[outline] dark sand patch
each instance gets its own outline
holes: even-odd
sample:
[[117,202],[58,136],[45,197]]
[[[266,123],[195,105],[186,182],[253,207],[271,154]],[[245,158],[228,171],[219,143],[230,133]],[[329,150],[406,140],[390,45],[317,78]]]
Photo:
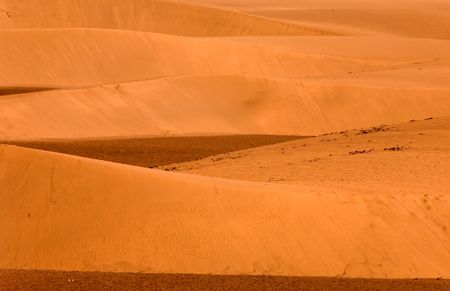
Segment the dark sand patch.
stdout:
[[408,290],[412,291],[419,290],[450,290],[450,280],[434,279],[422,279],[418,280],[410,279],[355,279],[300,277],[256,276],[248,276],[242,275],[230,276],[208,275],[174,274],[113,273],[87,272],[38,271],[19,270],[0,270],[0,290],[338,290]]
[[54,90],[58,88],[44,87],[39,87],[19,86],[0,86],[0,96],[9,95],[21,94],[28,93],[45,91]]
[[101,140],[39,141],[33,142],[7,142],[7,144],[12,144],[25,147],[50,151],[97,159],[138,166],[150,168],[171,164],[196,160],[215,155],[288,141],[303,138],[298,136],[254,135],[231,135],[229,136],[210,136],[188,137],[166,137],[148,138]]

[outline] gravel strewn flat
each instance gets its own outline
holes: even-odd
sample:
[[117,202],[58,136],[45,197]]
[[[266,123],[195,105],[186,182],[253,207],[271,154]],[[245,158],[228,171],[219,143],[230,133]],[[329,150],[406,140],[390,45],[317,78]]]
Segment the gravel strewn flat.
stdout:
[[208,275],[176,274],[157,274],[123,273],[79,272],[45,271],[17,270],[0,270],[0,290],[334,290],[338,291],[367,290],[406,290],[410,291],[421,290],[450,290],[450,280],[435,279],[401,280],[366,279],[321,278],[305,277],[248,276],[242,275],[230,276]]
[[197,160],[206,157],[261,146],[283,142],[301,138],[297,136],[257,135],[232,135],[228,136],[209,136],[187,137],[165,137],[122,139],[96,140],[42,141],[18,142],[7,142],[10,144],[26,147],[68,154],[97,159],[132,165],[150,168],[175,163]]

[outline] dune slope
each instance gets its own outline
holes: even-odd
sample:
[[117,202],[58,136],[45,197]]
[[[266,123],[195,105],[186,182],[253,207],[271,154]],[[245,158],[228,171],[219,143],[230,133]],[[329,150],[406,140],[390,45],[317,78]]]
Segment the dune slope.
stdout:
[[[419,7],[407,8],[373,8],[371,9],[366,7],[357,9],[352,8],[342,9],[265,9],[252,11],[248,11],[247,13],[286,21],[290,21],[299,25],[313,27],[324,30],[333,30],[340,34],[347,35],[383,35],[406,36],[424,38],[450,39],[450,24],[448,11],[443,10],[439,11],[427,9],[426,4]],[[413,21],[421,18],[420,22]]]
[[333,34],[332,32],[252,15],[184,3],[178,1],[162,0],[133,0],[129,1],[113,0],[99,0],[95,1],[85,0],[0,0],[0,29],[15,28],[69,28],[73,27],[114,29],[155,32],[178,35],[195,36],[223,36],[256,35],[322,35]]
[[51,30],[10,30],[0,31],[0,66],[9,69],[0,71],[0,85],[5,86],[27,86],[76,87],[159,78],[170,76],[201,74],[241,74],[274,77],[294,78],[341,74],[350,71],[365,71],[383,69],[409,64],[413,61],[375,60],[365,58],[337,57],[323,55],[282,52],[265,48],[254,48],[250,45],[217,41],[210,39],[189,38],[150,33],[92,29],[53,29]]
[[450,89],[440,82],[441,87],[429,87],[429,83],[418,80],[412,86],[400,80],[382,78],[376,81],[351,79],[343,80],[292,80],[230,75],[214,76],[196,76],[160,79],[149,81],[74,90],[57,90],[4,97],[0,99],[0,140],[22,140],[56,138],[121,137],[154,135],[187,134],[286,134],[311,135],[357,127],[404,121],[411,119],[447,114],[450,107]]
[[[224,38],[199,39],[138,32],[90,29],[56,29],[52,30],[6,30],[0,32],[0,64],[9,70],[0,71],[0,83],[8,95],[13,87],[17,94],[35,88],[65,88],[46,92],[0,96],[0,140],[21,139],[97,137],[120,137],[174,134],[237,133],[292,134],[308,135],[383,123],[390,123],[448,114],[449,92],[448,63],[450,59],[445,41],[431,41],[421,42],[403,38],[391,42],[397,47],[409,47],[407,54],[400,49],[387,51],[380,44],[393,38],[352,38],[358,48],[350,50],[340,38],[272,38],[273,42],[251,38],[233,38],[226,42]],[[337,48],[332,50],[323,47]]]
[[211,6],[222,9],[232,9],[233,11],[266,17],[318,29],[329,30],[345,35],[390,35],[426,38],[450,39],[450,3],[445,0],[393,0],[365,1],[343,0],[280,0],[276,1],[266,0],[229,0],[225,1],[219,0],[182,0],[186,2]]
[[430,213],[415,197],[396,195],[362,197],[349,193],[315,187],[290,189],[274,185],[206,178],[174,173],[170,173],[8,146],[0,146],[0,234],[2,238],[0,244],[0,268],[75,270],[133,271],[173,273],[258,274],[267,274],[364,277],[450,277],[449,269],[450,253],[448,249],[449,235],[441,229],[448,220],[448,200],[444,199]]

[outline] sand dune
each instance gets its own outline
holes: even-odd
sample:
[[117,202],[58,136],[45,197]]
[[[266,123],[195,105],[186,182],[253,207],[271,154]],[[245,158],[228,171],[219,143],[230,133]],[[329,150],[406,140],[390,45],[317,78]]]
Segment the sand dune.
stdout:
[[[320,136],[231,153],[210,147],[201,140],[200,161],[165,165],[179,161],[166,147],[158,151],[168,156],[153,157],[157,164],[141,161],[131,163],[144,166],[164,165],[167,172],[0,144],[0,269],[107,271],[120,272],[265,275],[377,278],[450,278],[450,178],[450,100],[450,5],[447,0],[163,0],[0,0],[0,141],[53,139],[66,140],[119,138],[261,134],[316,135]],[[126,151],[135,151],[135,160],[148,155],[148,149],[137,143],[125,149],[119,141],[113,151],[115,156],[133,159]],[[174,149],[188,148],[181,137],[171,140]],[[102,148],[93,156],[105,159]]]
[[[303,25],[325,30],[330,29],[334,29],[337,33],[347,35],[389,35],[444,39],[450,39],[450,23],[448,11],[429,11],[422,9],[401,8],[397,9],[355,9],[319,9],[309,10],[305,9],[293,10],[266,9],[247,12],[252,14],[290,21],[299,25]],[[414,19],[420,19],[420,22],[415,23]]]
[[235,9],[233,10],[245,9],[250,7],[260,9],[269,7],[269,8],[292,9],[299,8],[308,9],[321,9],[344,8],[383,8],[394,7],[396,8],[405,7],[405,4],[409,4],[409,7],[423,7],[427,4],[428,9],[434,9],[447,7],[450,4],[445,0],[366,0],[357,1],[347,0],[305,0],[301,1],[291,0],[279,0],[275,2],[271,0],[178,0],[187,3],[191,3],[222,8]]
[[[8,88],[58,87],[67,89],[37,93],[3,96],[0,101],[0,139],[78,138],[95,137],[124,137],[150,135],[219,133],[224,134],[292,134],[309,135],[383,123],[390,123],[431,116],[447,115],[449,106],[448,68],[450,45],[447,41],[428,40],[422,42],[408,38],[351,38],[360,49],[348,47],[341,38],[299,37],[256,39],[251,37],[199,39],[138,32],[91,29],[55,29],[51,30],[1,30],[0,63],[11,70],[0,72],[0,82]],[[388,41],[394,43],[397,50],[387,50],[381,45]]]
[[226,37],[212,38],[218,40],[242,43],[255,48],[263,48],[280,51],[304,54],[311,54],[331,56],[353,58],[390,61],[433,62],[443,65],[448,65],[450,62],[450,41],[446,40],[430,39],[424,39],[408,37],[386,36],[354,36],[338,37],[334,36],[320,37],[298,37],[294,36],[286,37],[273,36],[259,37]]
[[89,89],[67,90],[55,90],[0,98],[0,140],[29,139],[106,137],[184,134],[288,134],[311,135],[357,127],[396,122],[447,114],[450,103],[450,88],[445,88],[445,80],[432,88],[425,78],[422,85],[419,77],[412,85],[392,78],[368,80],[364,79],[297,81],[293,80],[226,75],[222,76],[199,76],[159,79],[151,81],[105,86]]
[[0,5],[0,28],[70,28],[75,27],[116,29],[154,32],[178,35],[197,36],[280,35],[322,35],[333,34],[332,32],[265,18],[258,16],[246,15],[241,13],[211,8],[167,0],[133,0],[129,1],[113,0],[99,0],[95,1],[85,0],[1,0]]
[[384,69],[397,65],[407,65],[411,61],[379,60],[372,60],[364,58],[338,57],[314,54],[304,54],[285,52],[263,48],[254,48],[248,45],[203,39],[170,36],[158,34],[108,30],[58,29],[56,30],[12,30],[0,31],[0,64],[9,70],[0,71],[0,84],[14,86],[23,86],[27,85],[46,86],[74,87],[150,79],[172,76],[200,74],[241,74],[272,77],[296,78],[340,74],[350,72]]
[[293,0],[265,1],[246,0],[242,1],[230,0],[225,1],[219,0],[183,0],[186,2],[211,6],[270,18],[318,29],[329,30],[346,35],[389,35],[444,39],[450,39],[450,3],[445,0],[409,0],[377,1],[369,0],[363,1],[343,0],[297,1]]
[[1,252],[0,263],[1,268],[132,271],[179,273],[266,274],[335,276],[354,277],[449,277],[449,236],[441,227],[449,221],[448,200],[444,198],[434,204],[432,213],[415,197],[400,195],[362,196],[320,187],[307,187],[300,190],[281,186],[226,180],[163,172],[7,146],[0,146],[0,186],[2,190],[0,209]]

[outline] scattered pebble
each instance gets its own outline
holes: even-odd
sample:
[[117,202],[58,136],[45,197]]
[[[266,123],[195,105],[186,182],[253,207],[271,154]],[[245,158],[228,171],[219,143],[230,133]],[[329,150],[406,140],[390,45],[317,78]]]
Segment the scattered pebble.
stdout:
[[392,147],[384,148],[384,151],[401,151],[407,149],[406,147],[401,147],[397,145],[397,146]]
[[372,152],[375,149],[372,149],[368,150],[358,150],[352,151],[348,153],[349,155],[364,154]]

